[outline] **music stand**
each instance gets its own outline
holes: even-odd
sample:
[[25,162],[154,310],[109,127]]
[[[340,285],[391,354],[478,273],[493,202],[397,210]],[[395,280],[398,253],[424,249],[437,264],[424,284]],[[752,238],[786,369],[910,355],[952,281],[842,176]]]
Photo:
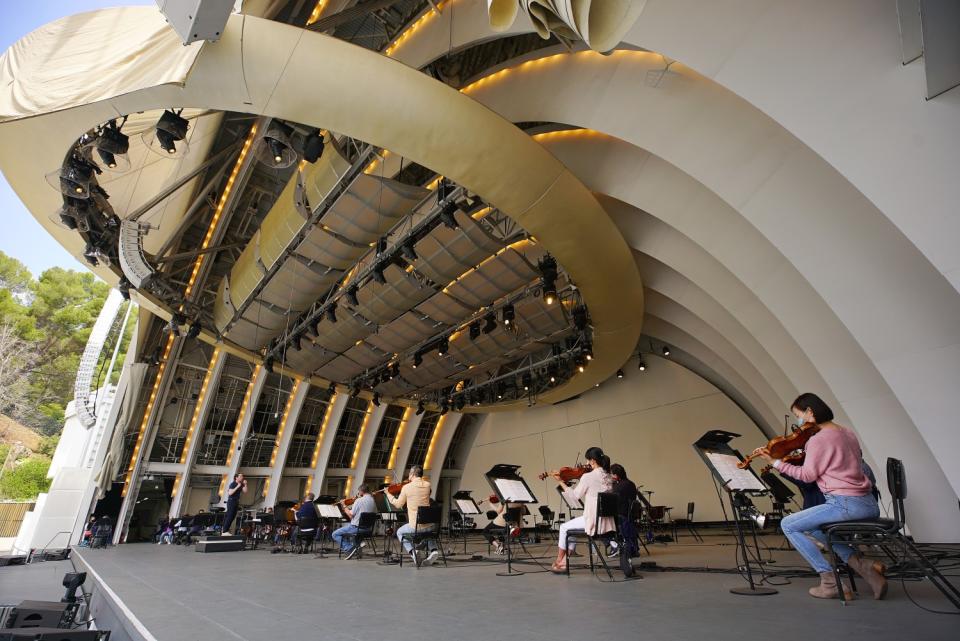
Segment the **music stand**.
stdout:
[[467,546],[466,519],[482,513],[476,502],[471,496],[471,490],[461,490],[454,493],[452,496],[461,520],[461,525],[460,532],[463,539],[463,553],[467,555]]
[[329,537],[329,533],[333,522],[338,521],[344,518],[344,514],[341,507],[338,503],[338,497],[331,495],[319,495],[313,501],[316,507],[320,521],[323,525],[318,531],[315,537],[319,542],[319,553],[314,558],[326,558],[323,553],[330,550],[324,549],[324,540]]
[[504,516],[507,527],[505,539],[507,562],[507,573],[497,573],[497,576],[518,576],[524,574],[523,572],[513,572],[512,567],[512,551],[510,531],[510,518],[520,522],[522,518],[522,509],[518,507],[510,507],[511,503],[527,504],[538,503],[527,482],[518,474],[519,465],[499,464],[489,470],[485,476],[494,492],[505,507]]
[[[737,544],[742,551],[749,587],[745,588],[730,588],[731,593],[741,595],[770,595],[779,593],[775,589],[755,584],[751,567],[750,558],[743,530],[741,510],[753,506],[747,494],[759,495],[767,493],[767,488],[751,468],[740,469],[736,464],[743,460],[742,455],[728,444],[730,440],[741,435],[721,430],[711,430],[705,434],[692,445],[713,475],[727,492],[737,530]],[[759,560],[759,546],[754,528],[753,535]]]

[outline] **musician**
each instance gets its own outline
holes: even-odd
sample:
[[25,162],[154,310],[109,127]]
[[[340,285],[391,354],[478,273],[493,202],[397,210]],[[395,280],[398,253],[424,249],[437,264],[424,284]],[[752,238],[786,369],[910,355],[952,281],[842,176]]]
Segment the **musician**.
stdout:
[[227,494],[225,520],[221,532],[224,535],[228,534],[233,521],[236,516],[239,506],[239,502],[242,494],[246,492],[247,488],[247,483],[243,474],[238,473],[234,477],[233,481],[229,484]]
[[[628,559],[639,555],[638,533],[631,517],[632,509],[637,499],[638,492],[636,484],[628,478],[624,467],[619,464],[614,464],[609,467],[615,484],[613,490],[618,496],[618,507],[621,535],[627,549]],[[613,541],[610,546],[614,549],[610,556],[617,556],[620,552],[617,542]]]
[[[332,537],[337,546],[342,549],[343,547],[342,540],[345,534],[355,536],[360,530],[359,526],[361,515],[365,513],[376,513],[377,509],[373,496],[370,494],[368,485],[363,484],[359,487],[358,496],[350,506],[344,506],[343,509],[350,521],[350,522],[332,533]],[[355,545],[353,545],[346,555],[347,560],[351,559],[357,552],[360,549]],[[357,539],[353,538],[354,544]]]
[[[584,530],[589,537],[615,530],[615,524],[612,518],[605,517],[601,520],[597,529],[597,495],[602,492],[611,492],[613,485],[613,478],[610,472],[610,460],[599,447],[591,447],[585,452],[585,457],[591,468],[590,472],[583,474],[575,487],[570,491],[584,506],[583,514],[561,525],[558,544],[558,555],[551,568],[554,573],[564,574],[567,555],[572,552],[572,545],[568,547],[568,531],[573,530]],[[569,490],[563,483],[559,473],[552,474],[560,483],[561,492]]]
[[[505,548],[501,541],[507,533],[508,529],[506,521],[506,513],[507,509],[523,507],[522,503],[505,503],[501,501],[497,504],[496,514],[495,518],[488,523],[482,531],[483,535],[492,546],[496,554],[501,555],[505,554]],[[491,504],[496,495],[493,495],[490,500]]]
[[[418,559],[418,555],[411,542],[402,537],[406,534],[414,534],[417,530],[416,526],[418,507],[430,505],[431,484],[422,478],[423,468],[419,465],[415,465],[410,468],[408,477],[409,483],[404,485],[398,497],[394,498],[390,491],[385,492],[389,501],[394,507],[401,509],[406,505],[408,516],[408,523],[397,529],[396,534],[406,552],[410,554],[416,566]],[[438,554],[435,541],[431,540],[427,542],[430,549],[429,554],[422,564],[431,565],[436,561]]]
[[[816,482],[825,497],[825,503],[789,515],[780,522],[783,532],[794,547],[820,575],[820,585],[808,591],[815,598],[839,598],[839,588],[830,565],[809,536],[826,546],[826,535],[819,527],[825,523],[876,518],[880,515],[878,503],[872,492],[873,487],[863,470],[861,449],[856,436],[851,430],[833,421],[833,412],[822,399],[811,393],[800,394],[790,407],[798,426],[814,421],[820,429],[806,444],[803,465],[792,465],[771,457],[767,448],[757,448],[756,453],[773,464],[778,471],[805,482]],[[887,589],[886,579],[876,571],[873,564],[847,545],[833,544],[837,555],[869,584],[876,599],[883,599]],[[842,585],[846,596],[848,589]]]

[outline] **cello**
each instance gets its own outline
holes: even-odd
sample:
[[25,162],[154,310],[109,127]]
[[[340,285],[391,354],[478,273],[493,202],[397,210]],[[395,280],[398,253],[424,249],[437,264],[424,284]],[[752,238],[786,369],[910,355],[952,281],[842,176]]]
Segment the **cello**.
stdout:
[[[765,447],[771,457],[775,459],[780,459],[793,464],[802,465],[805,453],[803,449],[810,438],[820,431],[820,426],[812,420],[795,429],[788,435],[776,437],[768,441]],[[741,469],[746,469],[752,460],[759,456],[759,450],[764,448],[759,448],[736,465]]]

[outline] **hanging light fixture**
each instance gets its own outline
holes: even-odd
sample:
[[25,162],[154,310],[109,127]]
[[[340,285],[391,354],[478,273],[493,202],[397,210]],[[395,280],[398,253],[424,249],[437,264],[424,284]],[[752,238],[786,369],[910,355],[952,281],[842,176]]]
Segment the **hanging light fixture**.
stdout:
[[182,115],[182,108],[178,113],[171,110],[165,110],[158,121],[155,127],[142,134],[142,139],[147,148],[153,152],[163,157],[178,158],[185,156],[189,151],[189,145],[186,138],[190,123]]
[[316,129],[306,136],[303,143],[303,159],[312,164],[317,162],[323,153],[325,145],[323,136],[320,129]]
[[282,169],[292,166],[297,160],[298,156],[291,143],[293,131],[289,125],[278,120],[273,120],[262,137],[262,144],[257,147],[257,158],[263,165],[276,169]]
[[556,287],[556,281],[558,274],[558,270],[556,260],[548,253],[539,261],[538,266],[541,276],[543,298],[547,305],[551,305],[558,299],[558,293]]
[[130,163],[128,155],[129,147],[129,137],[121,132],[120,126],[113,120],[102,128],[94,142],[94,147],[104,169],[115,172],[122,172],[130,169]]

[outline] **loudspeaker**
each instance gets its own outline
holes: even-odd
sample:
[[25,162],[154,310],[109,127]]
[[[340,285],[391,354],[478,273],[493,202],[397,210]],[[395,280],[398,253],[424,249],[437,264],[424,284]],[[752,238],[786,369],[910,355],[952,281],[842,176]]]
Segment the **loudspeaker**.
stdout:
[[184,45],[199,40],[215,41],[219,39],[233,8],[234,0],[156,0],[160,10],[176,33],[180,36]]
[[0,630],[0,641],[97,641],[102,631],[94,630],[75,630],[43,627],[45,628],[38,628],[4,629]]
[[7,625],[11,628],[56,628],[60,626],[69,604],[57,602],[39,601],[32,601],[26,600],[18,604],[11,613]]

